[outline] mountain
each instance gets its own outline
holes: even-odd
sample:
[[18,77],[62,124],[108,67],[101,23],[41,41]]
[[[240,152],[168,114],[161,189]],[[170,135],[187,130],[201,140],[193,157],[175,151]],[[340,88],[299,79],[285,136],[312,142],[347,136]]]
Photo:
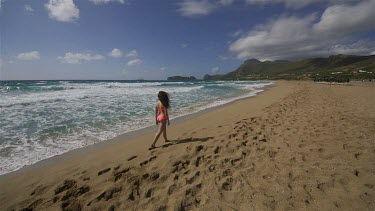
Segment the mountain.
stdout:
[[287,61],[283,60],[267,61],[262,62],[258,60],[254,59],[247,60],[235,70],[223,75],[205,75],[203,80],[242,80],[283,79],[315,79],[334,78],[357,79],[366,79],[375,78],[375,55],[367,56],[343,55],[333,55],[327,58],[313,58],[296,61]]

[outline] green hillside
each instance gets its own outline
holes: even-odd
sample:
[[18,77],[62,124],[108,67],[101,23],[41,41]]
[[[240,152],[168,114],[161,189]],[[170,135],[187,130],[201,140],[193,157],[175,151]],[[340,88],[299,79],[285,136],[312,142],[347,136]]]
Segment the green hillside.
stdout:
[[306,59],[298,61],[284,61],[286,60],[266,61],[262,62],[255,59],[251,59],[246,61],[239,67],[235,70],[224,75],[205,75],[203,80],[250,80],[273,79],[271,80],[280,79],[311,79],[315,80],[324,79],[375,79],[375,55],[369,56],[339,55],[334,55],[327,58],[318,58]]

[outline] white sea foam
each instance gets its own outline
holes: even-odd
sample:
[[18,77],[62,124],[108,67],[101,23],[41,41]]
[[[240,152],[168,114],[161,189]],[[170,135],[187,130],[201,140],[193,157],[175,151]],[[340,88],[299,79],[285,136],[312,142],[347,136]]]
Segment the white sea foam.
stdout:
[[[167,91],[171,97],[172,107],[170,113],[171,117],[175,118],[247,97],[254,96],[270,83],[238,82],[145,82],[134,83],[114,82],[100,82],[80,83],[65,81],[57,82],[51,85],[46,80],[37,84],[42,87],[37,91],[30,91],[23,87],[25,91],[15,93],[11,92],[5,92],[0,99],[0,174],[14,171],[26,165],[30,165],[38,161],[75,149],[110,139],[118,135],[153,125],[153,106],[157,99],[156,95],[159,90]],[[24,85],[20,83],[15,85],[20,87]]]

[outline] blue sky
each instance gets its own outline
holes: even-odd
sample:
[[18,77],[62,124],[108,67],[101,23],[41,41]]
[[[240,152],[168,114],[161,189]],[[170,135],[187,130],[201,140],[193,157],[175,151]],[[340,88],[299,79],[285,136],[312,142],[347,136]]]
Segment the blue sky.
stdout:
[[1,61],[0,80],[38,79],[162,79],[174,75],[195,76],[200,78],[205,74],[224,73],[234,70],[246,59],[255,58],[261,60],[269,60],[284,59],[293,60],[311,57],[323,57],[333,54],[347,54],[366,55],[375,54],[375,0],[159,0],[1,0]]

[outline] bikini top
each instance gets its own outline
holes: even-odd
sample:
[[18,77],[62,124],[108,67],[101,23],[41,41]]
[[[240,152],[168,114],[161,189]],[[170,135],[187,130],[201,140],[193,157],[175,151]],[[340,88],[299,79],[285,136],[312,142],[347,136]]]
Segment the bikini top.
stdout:
[[159,111],[159,116],[160,114],[165,115],[164,112],[164,110],[162,106],[157,106],[157,108]]

